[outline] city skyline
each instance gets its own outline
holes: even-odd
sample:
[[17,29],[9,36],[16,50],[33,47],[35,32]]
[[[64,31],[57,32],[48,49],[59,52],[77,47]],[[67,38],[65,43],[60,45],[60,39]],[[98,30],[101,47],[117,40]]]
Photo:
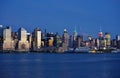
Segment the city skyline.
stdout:
[[120,0],[0,0],[0,78],[77,78],[81,77],[82,78],[120,78],[120,73],[119,75],[120,69]]
[[65,27],[68,31],[70,35],[71,34],[75,31],[74,30],[75,25],[78,33],[79,34],[86,34],[88,35],[89,33],[95,37],[99,31],[99,26],[101,26],[103,32],[110,32],[112,36],[112,38],[115,37],[115,34],[120,34],[119,28],[120,24],[120,12],[119,7],[120,9],[119,0],[99,0],[101,1],[95,0],[89,1],[79,0],[71,1],[59,0],[61,1],[53,0],[44,0],[46,1],[38,0],[35,1],[31,0],[22,0],[18,1],[12,0],[11,1],[5,0],[1,0],[0,3],[0,12],[1,10],[0,17],[0,24],[5,26],[7,25],[12,26],[13,30],[17,31],[18,28],[23,27],[29,32],[33,32],[31,31],[36,27],[38,27],[42,29],[47,29],[47,31],[57,33],[55,32],[63,33],[61,32]]
[[5,28],[0,25],[0,33],[1,31],[0,38],[0,50],[7,51],[19,51],[21,52],[26,51],[24,52],[30,51],[47,52],[45,51],[52,52],[63,52],[70,51],[72,48],[72,51],[79,52],[81,52],[81,50],[87,52],[100,52],[98,51],[109,52],[109,51],[112,52],[114,50],[119,50],[120,48],[120,35],[115,35],[117,36],[113,39],[111,39],[111,34],[107,32],[105,32],[105,35],[101,30],[101,26],[97,37],[93,37],[92,35],[87,35],[86,40],[84,36],[84,35],[77,34],[76,28],[76,26],[73,34],[68,34],[68,33],[67,29],[64,29],[62,35],[58,35],[60,34],[58,33],[47,32],[46,29],[43,33],[39,27],[34,28],[33,32],[31,33],[30,33],[24,28],[23,27],[19,28],[17,32],[14,32],[10,26],[6,26]]
[[[56,29],[56,32],[52,31],[47,31],[47,28],[43,29],[42,29],[39,27],[34,27],[29,33],[29,27],[28,29],[24,27],[16,28],[18,29],[14,30],[14,27],[7,25],[6,26],[0,25],[0,29],[1,28],[5,29],[6,27],[10,27],[13,33],[18,33],[19,31],[19,29],[24,29],[28,34],[32,35],[32,33],[33,33],[35,28],[39,28],[42,33],[51,33],[55,34],[58,33],[61,37],[63,34],[65,29],[69,35],[70,35],[74,35],[75,32],[76,34],[76,35],[80,36],[81,34],[84,38],[85,41],[88,37],[88,36],[92,36],[94,38],[98,38],[99,36],[100,31],[102,34],[102,36],[105,36],[106,33],[110,33],[111,35],[111,39],[115,39],[117,35],[120,35],[119,33],[112,35],[111,32],[104,31],[103,33],[101,26],[99,26],[98,32],[97,32],[93,34],[89,34],[92,32],[90,32],[86,34],[87,33],[82,33],[78,32],[76,26],[74,28],[72,32],[71,33],[71,34],[69,33],[71,32],[67,30],[70,30],[66,28],[62,29],[62,31],[58,32]],[[2,34],[2,33],[1,32],[1,34]]]

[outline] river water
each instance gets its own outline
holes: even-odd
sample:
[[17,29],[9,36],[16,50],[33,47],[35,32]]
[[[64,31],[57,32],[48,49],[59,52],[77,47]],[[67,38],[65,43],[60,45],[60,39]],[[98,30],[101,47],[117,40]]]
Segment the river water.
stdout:
[[68,53],[64,54],[56,53],[5,53],[1,53],[0,56],[0,78],[120,78],[120,53],[110,53],[104,54],[106,53],[100,54],[82,54]]

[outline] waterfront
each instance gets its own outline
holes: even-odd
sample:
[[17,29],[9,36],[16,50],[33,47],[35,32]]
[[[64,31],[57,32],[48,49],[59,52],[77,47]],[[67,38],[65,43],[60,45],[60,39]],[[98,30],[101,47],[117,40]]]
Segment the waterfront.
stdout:
[[0,78],[81,78],[79,77],[84,78],[119,78],[120,76],[119,71],[120,73],[120,53],[110,53],[92,54],[87,53],[85,54],[80,54],[72,53],[74,54],[66,53],[68,54],[50,53],[1,53],[0,56]]

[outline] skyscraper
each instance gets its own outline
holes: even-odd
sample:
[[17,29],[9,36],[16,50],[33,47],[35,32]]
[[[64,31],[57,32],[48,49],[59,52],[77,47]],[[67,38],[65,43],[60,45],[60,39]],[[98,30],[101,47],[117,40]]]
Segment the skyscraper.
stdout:
[[92,35],[88,35],[88,40],[91,41],[92,39]]
[[65,52],[66,51],[67,51],[69,44],[69,36],[66,29],[65,28],[62,36],[62,46]]
[[116,40],[119,41],[120,39],[120,35],[116,35]]
[[33,38],[33,49],[36,50],[37,50],[41,48],[41,32],[40,27],[39,29],[38,27],[34,29]]
[[24,28],[20,28],[18,31],[18,41],[19,39],[18,44],[18,51],[29,51],[29,43],[27,39],[28,34],[26,30]]
[[99,44],[99,48],[103,47],[102,46],[103,34],[102,29],[101,31],[101,27],[100,25],[99,34],[98,32]]
[[99,31],[98,35],[99,39],[102,39],[103,37],[103,33],[101,29],[101,25]]
[[32,49],[31,44],[32,46],[32,36],[29,32],[27,38],[27,39],[29,43],[29,48]]
[[99,39],[96,38],[95,41],[95,45],[98,49],[100,47],[100,43]]
[[57,47],[57,48],[62,46],[62,41],[61,37],[57,32],[54,37],[54,46]]
[[116,38],[117,48],[120,49],[120,35],[116,35]]
[[11,33],[12,32],[11,27],[8,26],[4,29],[3,34],[3,40],[4,38],[3,43],[3,50],[14,50],[15,46],[14,47],[14,42],[12,38]]
[[0,27],[0,38],[3,37],[3,28],[1,24]]
[[62,40],[66,47],[68,47],[69,43],[69,36],[66,29],[65,28],[62,36]]
[[0,50],[2,50],[3,46],[3,28],[1,24],[0,26]]
[[46,39],[47,37],[46,42],[47,40],[47,46],[52,47],[53,45],[54,39],[54,35],[51,31],[50,33],[47,33]]
[[73,41],[73,47],[76,48],[77,46],[77,35],[76,26],[73,34],[73,39],[72,37]]
[[79,36],[77,36],[77,47],[82,47],[81,43],[83,42],[83,36],[81,35]]
[[105,33],[105,34],[106,46],[109,48],[111,44],[111,38],[110,40],[111,36],[110,38],[110,33]]

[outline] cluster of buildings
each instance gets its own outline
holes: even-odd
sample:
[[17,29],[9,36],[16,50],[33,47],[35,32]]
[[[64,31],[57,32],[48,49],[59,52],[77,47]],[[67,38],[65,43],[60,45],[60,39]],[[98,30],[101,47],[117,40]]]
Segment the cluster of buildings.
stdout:
[[71,35],[68,34],[67,29],[64,29],[63,32],[62,36],[59,35],[59,33],[53,34],[55,33],[49,32],[51,33],[46,32],[46,29],[43,33],[40,28],[36,27],[32,33],[28,33],[26,29],[22,28],[19,28],[17,32],[13,32],[11,27],[9,26],[8,26],[4,28],[2,27],[4,26],[0,25],[0,51],[17,51],[21,52],[23,51],[27,52],[30,51],[47,52],[62,52],[71,51],[69,50],[76,51],[74,50],[86,47],[90,49],[90,50],[103,51],[109,51],[114,49],[120,49],[120,36],[118,35],[117,34],[115,39],[111,39],[111,37],[110,33],[108,33],[102,34],[104,33],[100,30],[97,38],[93,38],[92,35],[88,35],[86,40],[83,39],[83,35],[79,35],[76,30],[73,31],[75,32]]

